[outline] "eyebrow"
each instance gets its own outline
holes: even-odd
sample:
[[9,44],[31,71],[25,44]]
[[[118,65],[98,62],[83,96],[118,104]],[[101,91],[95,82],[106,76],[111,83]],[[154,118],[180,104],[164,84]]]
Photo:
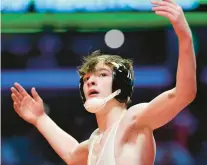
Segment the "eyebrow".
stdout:
[[99,69],[95,69],[95,71],[107,71],[111,73],[111,70],[104,68],[97,68]]

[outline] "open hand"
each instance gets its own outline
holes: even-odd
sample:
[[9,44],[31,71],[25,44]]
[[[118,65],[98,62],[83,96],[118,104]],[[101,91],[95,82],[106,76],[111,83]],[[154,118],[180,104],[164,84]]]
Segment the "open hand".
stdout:
[[152,10],[158,15],[163,16],[169,19],[173,26],[176,33],[179,39],[180,38],[191,37],[191,31],[188,24],[183,12],[182,8],[172,0],[165,0],[159,1],[151,0],[151,2],[153,5],[157,5],[152,8]]
[[36,91],[35,88],[32,88],[31,91],[33,97],[31,97],[21,85],[17,83],[15,83],[13,88],[12,86],[11,90],[12,94],[11,95],[13,102],[13,106],[18,115],[24,119],[26,121],[34,125],[36,125],[38,119],[45,114],[44,109],[43,102],[42,100]]

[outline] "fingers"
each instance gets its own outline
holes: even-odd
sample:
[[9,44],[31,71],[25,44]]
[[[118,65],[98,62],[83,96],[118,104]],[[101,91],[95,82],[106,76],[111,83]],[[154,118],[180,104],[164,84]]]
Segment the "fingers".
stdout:
[[172,4],[176,5],[176,2],[173,0],[164,0],[164,2],[168,2]]
[[38,102],[42,100],[35,89],[36,88],[32,88],[31,91],[32,95],[34,99],[34,100]]
[[16,83],[14,85],[15,87],[18,91],[22,97],[27,96],[28,96],[28,93],[26,91],[20,84]]
[[175,18],[171,13],[164,11],[156,11],[155,14],[166,17],[170,20],[171,20],[171,21],[175,19]]
[[173,23],[179,15],[180,11],[179,12],[180,7],[172,0],[164,0],[160,1],[151,1],[152,4],[157,5],[152,8],[152,9],[155,13],[155,14],[166,17]]
[[170,7],[166,6],[155,6],[157,7],[153,7],[152,10],[156,12],[157,10],[159,14],[160,11],[164,12],[168,12],[173,16],[177,15],[176,14],[176,10]]
[[13,86],[11,89],[12,94],[14,94],[17,98],[20,102],[23,98],[23,97]]
[[168,6],[174,8],[176,7],[176,5],[171,3],[167,1],[152,1],[150,2],[154,5],[161,6]]
[[15,101],[13,104],[13,108],[17,111],[15,112],[19,112],[19,107],[17,103]]
[[[13,86],[11,89],[12,94],[11,96],[13,101],[17,103],[17,104],[19,107],[22,101],[25,97],[30,97],[31,99],[31,97],[26,91],[19,83],[16,83],[14,84],[15,88]],[[35,101],[42,101],[42,100],[36,91],[35,88],[32,88],[31,90],[32,96],[33,96]]]
[[21,103],[20,101],[14,93],[13,94],[12,92],[11,97],[14,103],[16,103],[19,108]]
[[151,3],[157,5],[171,4],[172,6],[176,6],[177,5],[176,2],[175,2],[172,0],[151,0]]

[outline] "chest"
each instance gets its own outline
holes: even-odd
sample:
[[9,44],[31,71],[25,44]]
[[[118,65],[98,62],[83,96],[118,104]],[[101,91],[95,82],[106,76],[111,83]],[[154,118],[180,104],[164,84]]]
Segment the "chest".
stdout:
[[95,144],[92,153],[90,157],[90,164],[87,165],[128,165],[126,164],[134,165],[138,165],[153,164],[155,153],[154,155],[153,146],[153,142],[144,140],[138,138],[138,139],[134,141],[128,142],[121,146],[117,144],[118,145],[114,145],[114,150],[107,146],[108,145],[105,146],[101,144]]
[[146,165],[153,164],[153,163],[155,156],[155,143],[152,131],[146,128],[141,129],[137,129],[137,128],[130,124],[127,124],[127,122],[122,122],[124,123],[120,123],[118,127],[113,131],[106,136],[104,136],[101,138],[96,137],[90,148],[90,151],[88,160],[88,165],[129,165],[127,164],[134,165],[143,165],[148,164]]
[[112,131],[108,133],[103,136],[99,136],[95,137],[90,147],[90,149],[88,165],[103,165],[103,163],[106,164],[115,165],[115,164],[111,162],[114,162],[114,150],[116,143],[115,145],[116,139],[116,128],[115,128],[111,130]]

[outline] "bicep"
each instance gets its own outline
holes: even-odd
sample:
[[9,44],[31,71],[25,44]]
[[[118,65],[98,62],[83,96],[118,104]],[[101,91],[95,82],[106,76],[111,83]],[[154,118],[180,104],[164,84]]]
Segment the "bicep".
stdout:
[[148,126],[153,130],[160,127],[164,125],[170,121],[183,109],[187,106],[187,103],[186,98],[184,98],[176,96],[176,92],[174,87],[173,89],[172,89],[161,94],[154,99],[150,102],[142,105],[142,107],[137,109],[136,118],[137,124],[140,125],[144,126]]

